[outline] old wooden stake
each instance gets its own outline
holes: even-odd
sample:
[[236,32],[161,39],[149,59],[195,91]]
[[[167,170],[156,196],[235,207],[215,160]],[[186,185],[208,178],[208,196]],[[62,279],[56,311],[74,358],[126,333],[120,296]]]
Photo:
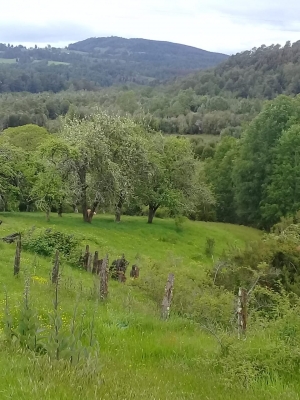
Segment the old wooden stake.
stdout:
[[130,273],[130,277],[136,279],[139,277],[139,273],[140,269],[137,265],[133,265],[131,270]]
[[59,273],[59,252],[57,249],[55,255],[54,263],[52,271],[52,283],[56,284],[58,283]]
[[91,272],[91,267],[93,259],[93,257],[92,253],[89,253],[88,261],[87,266],[87,271],[90,272]]
[[83,268],[86,270],[88,270],[88,265],[90,253],[89,250],[89,245],[86,245],[86,248],[85,253],[83,257]]
[[14,265],[14,275],[18,275],[20,271],[20,266],[21,248],[21,237],[19,234],[19,237],[17,241],[15,256]]
[[97,274],[98,268],[98,251],[95,251],[93,262],[92,272],[93,274]]
[[108,263],[108,256],[106,256],[100,263],[99,267],[100,283],[100,298],[101,300],[105,300],[107,298],[108,292],[108,267],[107,269]]
[[170,273],[168,277],[167,283],[165,287],[165,292],[164,297],[162,302],[162,306],[161,315],[162,319],[167,320],[169,317],[171,303],[173,294],[174,278],[174,274]]
[[246,333],[247,323],[247,291],[243,288],[239,288],[238,297],[238,305],[237,309],[238,321],[238,338],[240,339],[243,334],[243,337]]

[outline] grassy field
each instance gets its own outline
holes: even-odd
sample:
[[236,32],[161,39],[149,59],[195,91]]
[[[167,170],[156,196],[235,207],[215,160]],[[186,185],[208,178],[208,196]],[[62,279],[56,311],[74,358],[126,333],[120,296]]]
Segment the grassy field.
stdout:
[[12,59],[0,58],[0,63],[8,64],[12,64],[16,63],[16,59]]
[[[59,310],[63,332],[69,332],[75,305],[85,328],[89,332],[92,320],[94,335],[99,344],[99,355],[76,367],[62,360],[50,362],[46,356],[37,356],[28,350],[21,350],[17,343],[6,344],[3,328],[0,343],[0,398],[23,399],[145,399],[149,400],[192,399],[224,400],[241,397],[245,399],[299,399],[300,384],[285,384],[279,378],[269,382],[265,380],[251,386],[239,385],[239,379],[224,377],[215,361],[220,355],[221,350],[217,338],[201,327],[195,320],[173,312],[168,322],[162,322],[159,317],[159,301],[152,295],[156,289],[150,290],[144,286],[158,284],[158,298],[162,295],[167,274],[173,270],[175,274],[174,303],[178,302],[177,293],[186,282],[186,276],[197,285],[212,262],[204,253],[206,238],[214,238],[216,243],[215,259],[230,245],[244,246],[245,242],[260,239],[260,232],[246,227],[215,223],[194,222],[186,221],[179,231],[172,220],[156,219],[152,225],[146,224],[146,219],[141,217],[124,217],[120,224],[113,223],[113,217],[108,215],[97,215],[91,225],[84,224],[80,215],[51,216],[51,221],[46,224],[44,214],[32,213],[0,213],[0,237],[16,231],[22,232],[31,227],[53,228],[63,232],[75,234],[81,240],[82,249],[87,243],[102,256],[108,253],[111,260],[123,253],[131,263],[138,262],[141,268],[141,277],[135,281],[128,279],[124,285],[109,281],[109,300],[99,304],[92,292],[99,279],[86,272],[63,263],[59,292]],[[23,252],[21,260],[21,274],[17,277],[13,276],[15,246],[0,242],[1,275],[0,280],[3,296],[7,289],[9,310],[16,326],[20,317],[20,305],[23,301],[24,283],[25,278],[30,279],[30,303],[45,330],[42,336],[52,329],[48,316],[53,312],[54,287],[48,282],[52,263],[50,259]],[[250,334],[249,340],[240,345],[260,353],[272,343],[270,333],[266,328],[260,335]],[[144,280],[148,276],[155,273],[159,276],[157,281]],[[4,299],[1,315],[5,319]],[[186,286],[187,293],[194,288]]]
[[71,64],[66,62],[52,61],[48,61],[48,65],[69,65]]

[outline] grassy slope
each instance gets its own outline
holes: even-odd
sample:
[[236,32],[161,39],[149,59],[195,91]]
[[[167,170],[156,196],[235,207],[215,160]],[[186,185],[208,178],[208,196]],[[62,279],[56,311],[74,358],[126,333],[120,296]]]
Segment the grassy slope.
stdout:
[[[216,340],[196,325],[174,316],[166,323],[159,321],[157,306],[129,280],[123,286],[110,281],[110,298],[106,305],[96,305],[90,294],[94,278],[85,272],[65,266],[61,283],[60,300],[65,327],[69,325],[75,302],[79,301],[79,312],[85,310],[88,319],[96,309],[95,331],[100,344],[100,358],[102,369],[97,381],[89,378],[84,369],[79,373],[57,364],[54,370],[42,357],[39,361],[23,353],[13,352],[0,342],[0,386],[1,398],[38,399],[162,399],[195,399],[224,400],[241,396],[239,387],[226,388],[212,367],[207,367],[208,358],[219,350]],[[142,268],[141,274],[145,273],[153,259],[157,261],[165,274],[176,264],[175,276],[200,269],[199,258],[204,265],[209,262],[202,253],[206,237],[213,237],[216,241],[216,253],[220,253],[228,243],[236,242],[241,246],[245,240],[253,240],[259,237],[258,231],[243,227],[211,223],[187,222],[181,232],[176,232],[173,220],[156,220],[152,226],[147,225],[144,218],[124,217],[124,222],[116,225],[110,216],[97,216],[91,225],[83,225],[80,216],[66,215],[61,219],[53,215],[51,222],[46,224],[42,214],[1,214],[0,236],[19,230],[23,230],[32,226],[54,226],[59,229],[81,235],[83,244],[88,243],[102,252],[109,252],[111,258],[123,252],[132,263],[138,253]],[[15,314],[16,306],[21,299],[24,286],[24,275],[29,273],[33,278],[30,290],[32,302],[47,327],[47,314],[51,309],[54,289],[46,282],[51,265],[49,260],[22,253],[22,273],[18,280],[12,276],[14,246],[0,243],[1,274],[0,283],[8,289],[11,309]],[[243,399],[298,399],[297,389],[281,387],[280,383],[274,382],[268,386],[243,392]]]

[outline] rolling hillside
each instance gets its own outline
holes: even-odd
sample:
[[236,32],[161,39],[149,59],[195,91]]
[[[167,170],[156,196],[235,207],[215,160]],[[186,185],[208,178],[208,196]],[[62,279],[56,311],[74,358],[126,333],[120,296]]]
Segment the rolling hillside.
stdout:
[[[111,261],[123,252],[131,263],[138,262],[142,270],[137,280],[128,279],[124,285],[109,278],[109,295],[106,301],[98,301],[99,278],[62,260],[60,282],[56,287],[48,279],[53,264],[50,258],[23,250],[21,254],[21,269],[18,276],[13,275],[15,245],[0,242],[2,302],[0,332],[0,388],[3,398],[59,400],[75,399],[137,399],[194,400],[202,398],[209,400],[228,400],[239,396],[242,391],[244,400],[277,400],[285,398],[297,400],[299,391],[298,374],[292,374],[293,365],[288,355],[295,353],[295,342],[288,345],[281,341],[285,322],[289,323],[289,314],[282,320],[265,322],[262,329],[249,318],[249,339],[237,341],[235,329],[230,320],[233,316],[233,295],[223,289],[208,285],[205,270],[211,262],[205,255],[203,247],[206,236],[216,240],[216,256],[229,244],[243,247],[245,241],[259,239],[260,233],[254,229],[224,224],[187,222],[182,231],[177,233],[173,220],[158,220],[151,226],[146,224],[144,219],[126,217],[121,224],[114,224],[112,216],[97,216],[91,225],[83,223],[79,215],[64,215],[63,219],[53,215],[50,223],[45,223],[44,215],[37,213],[1,213],[0,235],[3,236],[16,230],[26,231],[34,225],[38,229],[49,228],[73,235],[81,240],[81,247],[88,243],[102,255],[108,252]],[[172,271],[176,275],[170,319],[166,321],[160,320],[160,306],[167,274]],[[288,334],[298,327],[294,317],[292,327],[287,324]],[[287,368],[289,377],[281,371]],[[192,257],[197,252],[197,261]],[[30,341],[34,333],[34,344]],[[11,328],[12,341],[8,332]],[[218,322],[212,326],[211,320]]]
[[70,44],[68,48],[62,49],[49,46],[45,48],[26,48],[22,45],[16,46],[0,44],[0,92],[15,92],[26,91],[34,93],[42,91],[52,91],[57,92],[69,88],[72,84],[75,89],[85,89],[90,90],[115,84],[132,82],[140,84],[146,84],[155,85],[178,76],[183,76],[193,71],[215,66],[227,58],[224,54],[215,53],[179,44],[142,39],[126,39],[115,37],[108,38],[92,38],[76,43]]

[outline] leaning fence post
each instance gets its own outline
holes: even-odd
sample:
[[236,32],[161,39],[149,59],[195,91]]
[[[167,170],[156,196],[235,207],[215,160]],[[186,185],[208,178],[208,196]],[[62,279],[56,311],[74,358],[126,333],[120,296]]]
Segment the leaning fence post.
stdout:
[[99,265],[100,285],[100,298],[101,300],[105,300],[107,298],[108,292],[108,268],[107,270],[108,262],[108,256],[107,256],[100,262],[99,260]]
[[162,319],[167,320],[169,317],[171,303],[173,294],[174,278],[175,278],[174,274],[170,273],[165,287],[165,292],[164,297],[162,302],[162,306],[161,315]]
[[55,255],[54,263],[52,271],[52,283],[58,284],[59,270],[59,252],[57,249]]
[[237,315],[238,317],[238,337],[240,340],[241,336],[246,334],[247,322],[247,291],[243,288],[239,288],[238,297]]
[[21,248],[21,235],[19,235],[16,246],[15,258],[14,263],[14,275],[18,275],[20,271],[20,266]]

